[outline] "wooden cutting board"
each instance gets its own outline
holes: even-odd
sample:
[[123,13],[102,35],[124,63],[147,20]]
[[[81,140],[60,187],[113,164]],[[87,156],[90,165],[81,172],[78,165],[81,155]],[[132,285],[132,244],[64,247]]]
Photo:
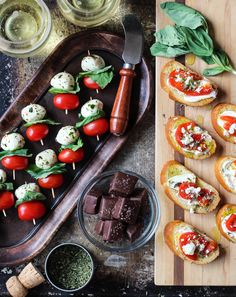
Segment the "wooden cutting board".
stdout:
[[[214,163],[219,156],[229,154],[236,156],[236,145],[231,144],[221,139],[214,130],[211,123],[211,111],[214,105],[220,102],[232,103],[236,104],[236,76],[226,73],[213,78],[213,81],[218,84],[220,93],[216,101],[212,104],[208,106],[199,108],[193,107],[185,107],[169,99],[167,94],[161,89],[159,80],[161,68],[169,60],[162,58],[156,58],[156,171],[156,186],[161,202],[161,224],[156,234],[155,245],[155,284],[160,285],[236,285],[236,245],[229,242],[220,236],[215,225],[215,213],[204,215],[191,214],[185,212],[168,199],[165,195],[159,181],[161,168],[166,161],[173,159],[180,161],[197,174],[218,189],[222,198],[222,203],[236,203],[236,195],[230,194],[220,186],[216,179],[214,172]],[[183,219],[187,222],[192,224],[212,237],[222,245],[223,251],[219,259],[205,266],[191,264],[183,261],[174,255],[165,244],[163,238],[163,231],[165,224],[174,219]],[[197,160],[185,159],[173,150],[169,145],[166,140],[164,132],[165,125],[169,117],[175,115],[183,115],[197,122],[198,124],[207,129],[216,140],[218,145],[217,153],[211,158],[203,161]],[[186,0],[185,4],[190,6],[201,12],[208,20],[211,34],[214,38],[229,55],[236,66],[236,0]],[[160,3],[166,1],[156,0],[157,15],[156,13],[157,30],[170,23],[170,22],[160,9]],[[185,64],[191,68],[200,72],[207,66],[203,61],[197,58],[193,65],[189,66],[189,59],[185,57]]]

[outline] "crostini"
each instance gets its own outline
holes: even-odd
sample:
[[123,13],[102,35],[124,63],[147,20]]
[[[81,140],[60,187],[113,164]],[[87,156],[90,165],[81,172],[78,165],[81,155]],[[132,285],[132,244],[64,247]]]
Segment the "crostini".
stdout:
[[236,158],[231,156],[223,156],[225,157],[221,157],[216,161],[215,166],[215,174],[217,179],[222,186],[228,191],[236,194]]
[[173,202],[177,204],[184,209],[190,211],[190,213],[206,214],[214,210],[220,202],[220,198],[219,194],[215,188],[205,182],[194,174],[194,173],[178,162],[173,160],[166,163],[163,167],[161,173],[160,180],[166,194]]
[[216,131],[219,135],[221,137],[225,140],[232,143],[236,143],[236,105],[224,103],[216,106],[212,111],[211,117],[213,126]]
[[174,149],[188,158],[195,159],[205,159],[209,157],[215,153],[216,147],[216,142],[207,131],[198,126],[195,122],[185,117],[181,116],[174,116],[176,117],[171,117],[168,121],[166,125],[166,136],[169,143]]
[[193,263],[202,265],[207,264],[213,261],[218,257],[220,252],[218,244],[212,239],[191,225],[179,220],[169,222],[165,227],[164,232],[164,239],[169,248],[178,256],[182,259]]
[[189,106],[203,106],[211,103],[217,96],[217,88],[215,84],[206,78],[186,67],[180,63],[176,61],[169,61],[163,68],[161,72],[160,79],[161,87],[169,94],[169,98],[176,101]]
[[232,242],[236,243],[236,205],[228,204],[226,204],[221,208],[217,214],[216,219],[216,223],[219,230],[222,235],[227,239]]

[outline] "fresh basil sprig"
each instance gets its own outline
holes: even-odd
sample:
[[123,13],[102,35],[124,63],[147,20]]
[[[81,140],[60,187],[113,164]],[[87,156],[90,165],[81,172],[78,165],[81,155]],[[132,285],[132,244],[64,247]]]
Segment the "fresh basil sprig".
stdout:
[[70,149],[74,151],[76,151],[84,145],[82,140],[83,139],[79,138],[76,143],[67,145],[63,145],[60,147],[60,151],[64,150],[65,149]]
[[65,172],[66,170],[65,168],[66,164],[64,163],[57,163],[48,169],[42,169],[38,167],[34,164],[30,164],[27,170],[26,170],[33,178],[37,179],[41,178],[45,178],[53,174],[60,174]]
[[110,65],[98,70],[82,72],[76,77],[76,81],[78,81],[82,78],[84,77],[88,77],[92,79],[95,82],[103,89],[112,81],[114,75],[113,70],[114,72],[114,68]]
[[19,150],[9,151],[1,151],[0,154],[0,160],[1,160],[6,157],[15,156],[30,157],[32,157],[32,154],[28,154],[28,149],[17,149]]
[[93,115],[85,118],[80,115],[79,116],[79,120],[81,120],[77,123],[76,124],[76,128],[79,128],[83,126],[88,124],[89,123],[105,116],[105,112],[102,110],[97,110],[97,112]]
[[39,201],[46,200],[46,198],[43,194],[39,192],[27,191],[24,197],[20,199],[17,200],[15,204],[15,208],[16,207],[23,203],[33,201]]
[[43,120],[39,120],[25,123],[24,126],[25,127],[29,127],[36,124],[40,124],[55,125],[61,125],[61,123],[56,122],[50,119],[41,119]]
[[64,94],[68,93],[71,94],[75,94],[79,92],[80,91],[80,87],[78,81],[77,82],[76,80],[75,85],[73,90],[68,90],[60,89],[52,87],[50,88],[48,92],[52,94]]
[[2,191],[6,190],[10,191],[14,189],[13,187],[13,183],[0,183],[0,191]]

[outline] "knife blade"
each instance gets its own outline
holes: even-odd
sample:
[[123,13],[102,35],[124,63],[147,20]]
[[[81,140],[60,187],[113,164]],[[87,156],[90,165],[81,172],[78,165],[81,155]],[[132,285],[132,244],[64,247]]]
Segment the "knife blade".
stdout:
[[123,67],[120,71],[121,80],[118,89],[114,103],[111,115],[110,122],[110,132],[116,136],[120,136],[124,134],[128,125],[131,96],[132,89],[133,79],[136,75],[134,70],[136,65],[140,63],[143,55],[144,39],[143,29],[141,24],[135,15],[130,14],[125,16],[122,20],[122,24],[125,34],[125,42],[124,49],[122,57],[124,61]]

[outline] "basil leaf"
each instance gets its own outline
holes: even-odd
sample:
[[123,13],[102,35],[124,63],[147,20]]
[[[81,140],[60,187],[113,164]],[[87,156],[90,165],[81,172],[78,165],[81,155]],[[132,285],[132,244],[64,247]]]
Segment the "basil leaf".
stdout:
[[92,71],[90,71],[80,72],[78,76],[76,76],[76,81],[80,81],[78,80],[84,77],[88,77],[89,76],[90,78],[90,75],[100,74],[105,72],[109,70],[113,70],[113,66],[111,65],[105,67],[104,68]]
[[10,151],[1,151],[0,154],[0,160],[1,160],[6,157],[13,156],[19,156],[28,157],[32,157],[32,154],[28,154],[28,149],[18,149],[20,150]]
[[26,170],[33,178],[37,179],[41,178],[45,178],[53,174],[60,174],[66,171],[65,166],[67,165],[64,163],[56,163],[55,165],[48,169],[43,169],[39,168],[34,164],[30,164],[27,170]]
[[13,187],[13,183],[0,183],[0,191],[9,190],[10,190],[10,191],[14,189]]
[[80,87],[77,81],[76,82],[76,83],[73,90],[68,91],[68,90],[53,88],[55,87],[51,87],[48,92],[52,94],[64,94],[68,93],[71,94],[75,94],[79,92],[80,91]]
[[27,191],[24,197],[20,199],[17,200],[15,204],[15,208],[16,207],[23,203],[33,201],[39,201],[46,200],[46,198],[43,194],[39,192]]
[[216,67],[206,69],[203,71],[203,75],[206,76],[214,76],[219,74],[225,71],[225,68],[220,66],[216,66]]
[[105,116],[105,112],[102,110],[98,110],[94,115],[84,118],[80,116],[80,118],[79,116],[80,122],[76,123],[76,128],[79,128],[83,126],[88,124],[89,123]]
[[60,147],[60,151],[64,150],[65,149],[70,149],[74,151],[76,151],[84,145],[83,142],[81,138],[79,138],[77,142],[76,143],[76,144],[63,145]]
[[205,56],[200,58],[204,61],[209,65],[211,65],[215,64],[215,62],[212,56]]
[[156,44],[153,44],[150,50],[151,50],[151,54],[154,56],[166,57],[170,58],[180,56],[186,54],[190,52],[187,48],[183,47],[172,47],[165,45],[162,44],[158,42],[154,43]]
[[203,15],[194,9],[190,7],[180,3],[172,2],[165,2],[161,4],[160,5],[160,6],[166,15],[168,15],[177,25],[187,27],[192,29],[196,29],[199,27],[203,27],[206,31],[208,30],[208,26],[206,20]]
[[31,122],[28,122],[24,124],[24,127],[29,127],[36,124],[40,124],[43,123],[41,124],[56,125],[61,125],[61,123],[56,122],[50,119],[44,119],[35,121]]
[[155,34],[157,41],[158,42],[164,45],[171,46],[183,46],[186,44],[184,36],[183,36],[179,30],[177,30],[175,26],[167,25],[164,29],[160,30]]

